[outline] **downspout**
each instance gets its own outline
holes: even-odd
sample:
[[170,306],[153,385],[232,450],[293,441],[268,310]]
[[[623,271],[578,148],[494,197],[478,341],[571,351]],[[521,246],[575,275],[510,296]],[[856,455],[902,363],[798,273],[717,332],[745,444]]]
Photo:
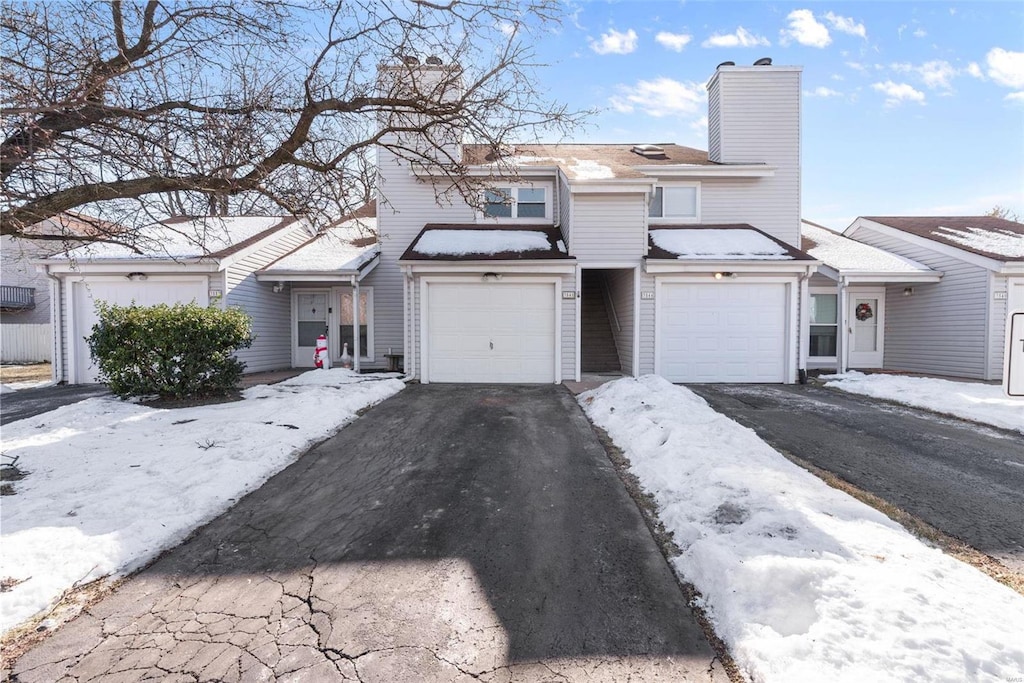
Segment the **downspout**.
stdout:
[[360,311],[360,301],[359,282],[356,275],[351,275],[350,281],[353,292],[353,344],[354,348],[353,353],[354,358],[353,365],[354,370],[357,374],[361,372],[361,350],[360,339],[361,335],[359,309]]
[[61,298],[62,294],[61,279],[50,272],[50,265],[45,265],[42,270],[51,281],[51,288],[50,297],[52,337],[51,350],[53,356],[51,366],[51,375],[54,382],[61,383],[64,371],[63,364],[63,330],[65,322],[62,312]]
[[809,280],[812,274],[811,267],[808,267],[806,272],[799,277],[800,287],[800,305],[799,318],[800,322],[799,331],[798,378],[800,384],[807,384],[807,368],[809,353]]
[[405,364],[404,370],[406,379],[410,379],[416,376],[415,344],[413,339],[414,325],[413,310],[414,306],[413,295],[413,281],[411,266],[402,266],[405,276],[403,293],[404,297],[404,321],[405,331],[403,349]]
[[838,288],[839,295],[838,300],[838,313],[837,342],[840,346],[837,356],[837,373],[842,374],[847,371],[848,357],[848,341],[851,330],[848,329],[847,302],[848,294],[846,276],[840,276]]

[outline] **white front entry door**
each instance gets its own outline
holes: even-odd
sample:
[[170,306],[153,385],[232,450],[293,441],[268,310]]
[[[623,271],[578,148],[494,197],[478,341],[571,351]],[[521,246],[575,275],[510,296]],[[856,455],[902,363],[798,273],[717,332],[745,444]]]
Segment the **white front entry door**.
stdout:
[[315,363],[314,357],[317,337],[328,332],[329,290],[294,290],[292,303],[294,332],[292,337],[294,343],[292,357],[293,367],[314,367]]
[[555,287],[553,283],[477,282],[426,282],[426,310],[424,335],[426,343],[424,382],[513,383],[550,383],[555,381],[556,335]]
[[788,329],[787,322],[787,285],[782,283],[664,283],[659,290],[657,351],[658,374],[673,382],[785,383]]
[[135,304],[141,306],[195,302],[204,307],[208,302],[208,280],[205,276],[193,278],[164,278],[153,276],[146,280],[126,281],[124,277],[108,278],[92,278],[71,283],[71,336],[69,354],[74,358],[74,366],[70,369],[69,378],[72,383],[83,384],[96,383],[98,379],[98,368],[94,365],[89,348],[84,339],[92,333],[92,327],[99,321],[94,305],[99,301],[122,306]]
[[848,326],[849,336],[849,353],[847,367],[852,368],[879,368],[883,367],[884,309],[885,291],[880,290],[851,290],[849,296]]

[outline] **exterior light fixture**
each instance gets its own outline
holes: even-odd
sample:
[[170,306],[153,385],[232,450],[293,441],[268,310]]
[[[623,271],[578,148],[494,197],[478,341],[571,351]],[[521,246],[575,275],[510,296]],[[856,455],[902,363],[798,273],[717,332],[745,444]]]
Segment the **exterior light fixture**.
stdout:
[[502,278],[502,274],[493,272],[487,272],[482,275],[482,280],[486,282],[489,281],[500,281]]
[[913,287],[905,287],[903,290],[903,295],[906,296],[910,296],[914,293]]
[[132,272],[124,276],[128,279],[132,281],[143,281],[148,279],[148,277],[145,273],[141,272]]
[[736,277],[735,273],[731,272],[716,272],[712,275],[716,280],[720,280],[724,278],[732,278]]
[[284,289],[285,285],[284,282],[279,281],[273,285],[272,291],[275,293],[281,293]]

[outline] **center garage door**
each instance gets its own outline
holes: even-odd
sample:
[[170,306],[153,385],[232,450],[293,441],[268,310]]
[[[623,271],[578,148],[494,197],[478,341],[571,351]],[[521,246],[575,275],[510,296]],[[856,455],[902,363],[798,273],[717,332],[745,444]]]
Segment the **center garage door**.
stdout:
[[463,283],[427,283],[427,382],[508,383],[553,383],[555,378],[555,288],[553,283],[477,282]]
[[661,375],[673,382],[781,383],[785,381],[785,366],[787,330],[787,286],[783,284],[716,283],[712,284],[664,283],[659,291],[659,370]]
[[91,334],[93,325],[97,322],[95,302],[100,301],[125,306],[134,303],[141,306],[161,304],[187,303],[193,301],[205,306],[208,301],[208,278],[166,278],[153,277],[144,281],[127,281],[122,277],[115,280],[91,279],[72,283],[73,331],[70,346],[74,350],[75,366],[72,370],[74,383],[94,383],[98,381],[97,369],[92,361],[88,346],[82,339]]

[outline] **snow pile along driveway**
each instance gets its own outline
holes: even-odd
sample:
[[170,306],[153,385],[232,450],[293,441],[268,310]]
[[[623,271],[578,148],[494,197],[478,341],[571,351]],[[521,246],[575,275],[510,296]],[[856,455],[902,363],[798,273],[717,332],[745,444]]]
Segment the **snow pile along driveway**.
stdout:
[[172,410],[153,409],[113,398],[95,398],[3,426],[4,455],[18,458],[17,466],[29,476],[14,483],[15,495],[2,497],[2,556],[0,560],[0,578],[21,581],[11,591],[0,593],[0,629],[6,631],[45,609],[70,587],[106,576],[122,575],[144,565],[162,551],[179,543],[195,528],[215,517],[318,442],[355,418],[357,410],[382,401],[405,387],[394,375],[358,375],[345,369],[311,371],[276,385],[246,389],[243,401]]
[[999,385],[955,381],[926,377],[917,377],[877,374],[868,375],[854,371],[837,375],[823,375],[827,386],[849,392],[888,400],[1006,429],[1014,430],[1024,433],[1024,399],[1007,397]]
[[701,591],[707,612],[741,668],[755,681],[823,681],[1015,680],[1024,675],[1024,598],[974,569],[928,547],[879,512],[830,487],[781,456],[750,431],[712,410],[702,398],[657,376],[621,379],[578,397],[589,417],[605,430],[631,461],[631,469],[659,504],[661,518],[683,551],[673,562],[677,572]]

